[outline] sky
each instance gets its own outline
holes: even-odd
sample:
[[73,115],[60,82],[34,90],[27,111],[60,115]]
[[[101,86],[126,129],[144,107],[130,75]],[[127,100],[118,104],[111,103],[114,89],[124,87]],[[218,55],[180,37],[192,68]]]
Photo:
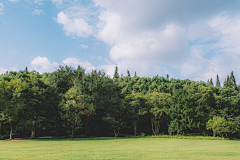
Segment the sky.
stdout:
[[0,74],[10,71],[15,71],[24,70],[26,66],[31,70],[35,70],[41,73],[55,71],[59,65],[70,65],[73,67],[82,66],[88,72],[93,69],[104,70],[108,75],[113,76],[116,65],[120,74],[127,75],[128,69],[133,77],[135,70],[137,75],[142,77],[165,76],[169,74],[170,78],[190,79],[196,81],[206,81],[211,78],[216,82],[216,75],[219,74],[221,85],[232,70],[239,84],[240,80],[240,74],[238,70],[240,66],[240,0],[219,0],[203,0],[199,1],[187,0],[83,0],[0,0]]

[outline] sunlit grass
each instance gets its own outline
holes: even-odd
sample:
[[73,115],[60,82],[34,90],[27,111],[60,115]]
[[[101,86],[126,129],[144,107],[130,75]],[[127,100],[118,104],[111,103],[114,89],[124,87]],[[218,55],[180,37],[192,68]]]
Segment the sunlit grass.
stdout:
[[0,141],[0,159],[240,159],[240,141],[228,140],[192,140],[188,139],[166,138],[117,138],[119,139],[110,138],[108,139],[94,139],[56,140],[30,140],[8,141]]

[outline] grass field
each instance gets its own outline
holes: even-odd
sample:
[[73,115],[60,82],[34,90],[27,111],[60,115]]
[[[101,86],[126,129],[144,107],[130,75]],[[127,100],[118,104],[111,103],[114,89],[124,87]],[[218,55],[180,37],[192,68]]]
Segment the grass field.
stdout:
[[230,140],[196,140],[180,139],[158,138],[123,138],[121,139],[97,140],[94,139],[76,140],[26,140],[0,141],[0,159],[70,159],[203,159],[207,160],[212,159],[240,159],[240,141]]

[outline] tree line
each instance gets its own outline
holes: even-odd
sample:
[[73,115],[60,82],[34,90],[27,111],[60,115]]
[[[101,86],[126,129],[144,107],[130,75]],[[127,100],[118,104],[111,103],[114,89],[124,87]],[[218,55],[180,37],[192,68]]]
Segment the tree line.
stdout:
[[142,133],[150,135],[168,134],[171,135],[179,134],[184,135],[218,135],[223,137],[235,137],[239,138],[240,118],[240,97],[239,92],[240,88],[237,84],[233,72],[227,78],[221,87],[218,75],[214,86],[212,78],[207,82],[199,81],[195,82],[188,79],[183,80],[166,77],[155,76],[151,78],[137,76],[136,71],[133,77],[128,70],[126,76],[119,76],[117,66],[113,78],[111,78],[103,71],[93,70],[89,73],[86,73],[85,69],[81,67],[73,68],[69,65],[59,66],[53,73],[46,73],[40,74],[35,71],[28,72],[27,66],[25,70],[17,72],[11,72],[0,75],[0,138],[26,137],[57,136],[83,137],[96,136],[115,136],[138,135]]

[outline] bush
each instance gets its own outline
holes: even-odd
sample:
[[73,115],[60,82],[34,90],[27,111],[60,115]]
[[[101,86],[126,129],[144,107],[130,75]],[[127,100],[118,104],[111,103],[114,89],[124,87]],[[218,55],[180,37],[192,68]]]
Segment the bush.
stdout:
[[142,137],[146,136],[144,135],[146,134],[142,132],[140,133]]

